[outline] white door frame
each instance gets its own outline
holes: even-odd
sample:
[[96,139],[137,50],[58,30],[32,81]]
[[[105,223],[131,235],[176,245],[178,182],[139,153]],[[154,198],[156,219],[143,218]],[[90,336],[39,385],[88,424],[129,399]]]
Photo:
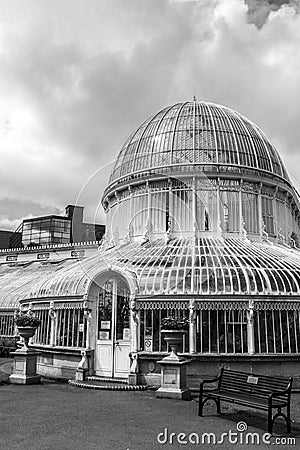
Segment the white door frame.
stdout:
[[123,327],[120,333],[123,333],[122,338],[117,336],[118,312],[118,300],[123,297],[118,296],[118,283],[122,282],[123,287],[128,290],[128,314],[130,314],[129,305],[130,292],[127,282],[116,274],[112,274],[104,278],[102,285],[106,282],[112,281],[112,293],[110,317],[110,324],[106,321],[101,321],[99,327],[99,294],[96,307],[96,330],[95,367],[96,375],[107,377],[125,378],[128,376],[130,368],[130,361],[129,354],[131,349],[130,330],[130,317],[128,317],[128,328],[125,333]]

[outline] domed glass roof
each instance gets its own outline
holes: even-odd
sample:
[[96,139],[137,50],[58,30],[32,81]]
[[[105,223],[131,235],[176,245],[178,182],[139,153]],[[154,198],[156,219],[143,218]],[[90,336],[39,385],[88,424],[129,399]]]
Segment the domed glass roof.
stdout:
[[128,176],[151,170],[158,173],[165,168],[175,167],[202,166],[209,171],[215,166],[231,167],[250,168],[275,174],[289,181],[289,177],[277,151],[264,134],[255,124],[240,114],[226,107],[206,102],[193,102],[178,103],[165,108],[145,121],[126,141],[119,154],[110,179],[110,183]]

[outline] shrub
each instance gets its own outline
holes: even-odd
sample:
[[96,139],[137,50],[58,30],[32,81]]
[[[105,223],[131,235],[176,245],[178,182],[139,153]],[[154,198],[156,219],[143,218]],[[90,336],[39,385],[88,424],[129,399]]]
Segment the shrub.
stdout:
[[163,318],[161,321],[161,329],[168,330],[181,330],[185,331],[189,329],[189,321],[186,317],[182,318],[172,317],[174,316],[168,316],[170,317]]
[[18,312],[15,318],[15,322],[18,328],[19,326],[24,327],[28,326],[33,327],[37,327],[39,326],[41,322],[40,320],[32,311],[28,310],[27,312],[21,311]]

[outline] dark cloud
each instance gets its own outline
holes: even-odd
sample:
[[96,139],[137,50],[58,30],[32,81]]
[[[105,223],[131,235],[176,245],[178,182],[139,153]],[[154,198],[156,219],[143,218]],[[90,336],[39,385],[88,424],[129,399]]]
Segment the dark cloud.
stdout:
[[298,11],[299,9],[299,0],[244,0],[248,7],[248,18],[250,23],[254,23],[259,29],[264,25],[268,18],[270,13],[273,11],[278,11],[281,7],[285,5],[290,7]]
[[[49,214],[49,209],[43,205],[40,204],[33,201],[27,201],[19,200],[8,198],[2,198],[0,201],[0,229],[16,229],[21,223],[24,217],[25,218],[40,216],[43,216]],[[51,214],[64,215],[64,211],[58,208],[53,205],[52,207]]]
[[[5,2],[0,0],[0,99],[0,196],[12,202],[12,210],[2,209],[2,214],[11,221],[27,214],[40,215],[42,206],[47,214],[77,201],[86,206],[87,220],[93,220],[113,162],[127,136],[149,116],[169,104],[192,99],[194,94],[200,99],[214,101],[236,109],[256,122],[278,147],[287,163],[297,168],[300,141],[299,112],[295,101],[300,95],[300,64],[296,56],[300,43],[300,15],[294,15],[295,9],[278,2],[247,1],[247,6],[239,0],[190,1],[180,0],[135,0],[95,1],[71,0],[44,2],[34,0],[20,1]],[[17,207],[16,200],[23,204],[22,208]],[[257,26],[247,23],[247,17]],[[267,15],[262,14],[264,7]]]

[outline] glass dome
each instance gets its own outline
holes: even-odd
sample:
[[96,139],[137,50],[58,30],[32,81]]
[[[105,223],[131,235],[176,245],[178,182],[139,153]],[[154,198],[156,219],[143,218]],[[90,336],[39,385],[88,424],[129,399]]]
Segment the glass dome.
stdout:
[[178,103],[165,108],[145,121],[126,141],[120,152],[111,175],[110,184],[123,179],[130,175],[137,175],[149,171],[159,173],[165,168],[182,168],[179,170],[190,170],[189,166],[202,166],[204,171],[216,170],[221,166],[226,170],[243,167],[270,173],[278,176],[290,182],[287,172],[276,149],[260,129],[251,121],[232,109],[209,102],[193,102]]

